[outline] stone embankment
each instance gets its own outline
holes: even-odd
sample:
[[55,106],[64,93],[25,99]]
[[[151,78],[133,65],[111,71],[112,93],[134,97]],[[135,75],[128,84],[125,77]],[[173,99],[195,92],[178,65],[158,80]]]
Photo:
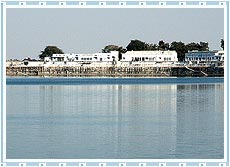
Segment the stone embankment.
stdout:
[[84,66],[6,66],[6,76],[40,76],[63,77],[87,76],[100,77],[98,76],[115,77],[172,77],[224,77],[224,68],[222,67],[199,66],[199,67],[194,66],[190,67],[184,66],[161,66],[163,67],[157,66],[128,66],[124,67],[113,65],[115,66],[106,66],[102,67],[98,66]]

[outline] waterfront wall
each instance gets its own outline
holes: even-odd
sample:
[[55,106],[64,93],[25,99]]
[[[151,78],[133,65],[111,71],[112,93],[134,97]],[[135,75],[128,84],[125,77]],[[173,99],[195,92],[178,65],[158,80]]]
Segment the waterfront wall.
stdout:
[[54,66],[50,67],[40,66],[6,66],[6,75],[9,76],[66,76],[72,77],[77,76],[107,76],[116,77],[120,76],[129,77],[186,77],[224,77],[224,67],[198,67],[176,66],[120,66],[113,65],[107,66],[90,66],[84,65],[86,66]]

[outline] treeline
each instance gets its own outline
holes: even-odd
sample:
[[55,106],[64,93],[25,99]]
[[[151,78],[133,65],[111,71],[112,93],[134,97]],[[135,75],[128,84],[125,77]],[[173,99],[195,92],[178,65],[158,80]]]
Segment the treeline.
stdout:
[[143,51],[160,50],[164,51],[169,50],[174,50],[177,52],[179,61],[183,61],[185,57],[185,53],[186,53],[189,51],[195,50],[202,51],[209,51],[209,49],[208,42],[204,42],[196,43],[194,42],[186,44],[180,41],[175,41],[171,43],[168,43],[162,40],[157,43],[159,44],[153,44],[144,42],[136,39],[137,40],[131,40],[129,44],[124,48],[120,46],[114,45],[108,45],[103,48],[105,49],[102,49],[102,52],[108,52],[116,50],[117,51],[124,53],[127,51]]
[[[125,53],[127,51],[142,51],[160,50],[164,51],[169,50],[173,50],[177,52],[178,58],[179,61],[183,61],[185,57],[185,53],[186,53],[189,51],[197,50],[200,51],[209,51],[209,49],[208,42],[201,42],[197,43],[193,42],[186,44],[180,41],[175,41],[171,43],[168,43],[162,40],[159,41],[158,44],[147,43],[136,39],[137,40],[131,40],[129,44],[124,49],[122,46],[112,45],[108,45],[103,48],[105,49],[102,49],[102,52],[106,52],[115,51],[113,50],[119,51],[120,59],[121,57],[121,53]],[[224,41],[225,40],[221,39],[221,48],[224,49]]]
[[[130,42],[125,48],[121,46],[113,45],[109,45],[105,46],[102,50],[102,52],[107,53],[111,51],[119,51],[119,59],[121,59],[122,53],[124,53],[127,51],[143,51],[160,50],[164,51],[169,50],[173,50],[177,52],[178,59],[179,61],[183,61],[185,57],[185,53],[189,51],[197,50],[200,51],[209,51],[209,49],[208,42],[201,42],[197,43],[193,42],[186,44],[180,41],[175,41],[171,43],[168,43],[162,40],[159,41],[158,44],[154,44],[148,43],[135,39],[136,40],[131,40]],[[53,53],[54,54],[61,54],[65,53],[62,50],[55,46],[48,46],[40,53],[39,58],[43,60],[45,56],[46,57],[51,57]],[[221,39],[220,45],[223,50],[224,48],[224,41],[225,40]]]

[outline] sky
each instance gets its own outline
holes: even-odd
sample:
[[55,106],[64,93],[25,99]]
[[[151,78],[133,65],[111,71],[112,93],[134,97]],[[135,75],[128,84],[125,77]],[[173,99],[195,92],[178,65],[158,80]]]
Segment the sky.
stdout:
[[103,9],[81,9],[77,8],[73,9],[19,9],[6,9],[6,57],[8,59],[23,59],[28,57],[37,59],[42,50],[49,45],[53,45],[59,47],[66,53],[92,53],[101,52],[102,48],[107,45],[112,44],[126,47],[131,40],[137,39],[149,43],[157,43],[161,40],[170,43],[174,41],[181,41],[185,43],[205,41],[209,43],[210,50],[220,50],[220,41],[224,36],[224,13],[223,9],[207,9],[203,8],[185,9],[161,9],[157,8],[151,9]]

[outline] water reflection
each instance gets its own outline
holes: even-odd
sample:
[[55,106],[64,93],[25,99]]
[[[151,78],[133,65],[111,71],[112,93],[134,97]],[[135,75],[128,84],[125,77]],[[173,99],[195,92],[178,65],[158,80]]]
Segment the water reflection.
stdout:
[[[224,110],[224,95],[223,93],[224,89],[223,84],[208,84],[204,85],[177,85],[177,121],[177,128],[176,134],[177,138],[177,150],[176,158],[187,158],[189,157],[200,158],[204,157],[209,158],[223,158],[224,150],[223,130],[224,130],[223,112]],[[198,155],[197,152],[201,152]]]
[[[212,158],[223,157],[223,84],[210,84],[208,85],[74,85],[70,86],[66,85],[57,85],[19,86],[7,85],[7,158],[195,158],[199,157],[206,158]],[[11,105],[13,100],[15,105]]]

